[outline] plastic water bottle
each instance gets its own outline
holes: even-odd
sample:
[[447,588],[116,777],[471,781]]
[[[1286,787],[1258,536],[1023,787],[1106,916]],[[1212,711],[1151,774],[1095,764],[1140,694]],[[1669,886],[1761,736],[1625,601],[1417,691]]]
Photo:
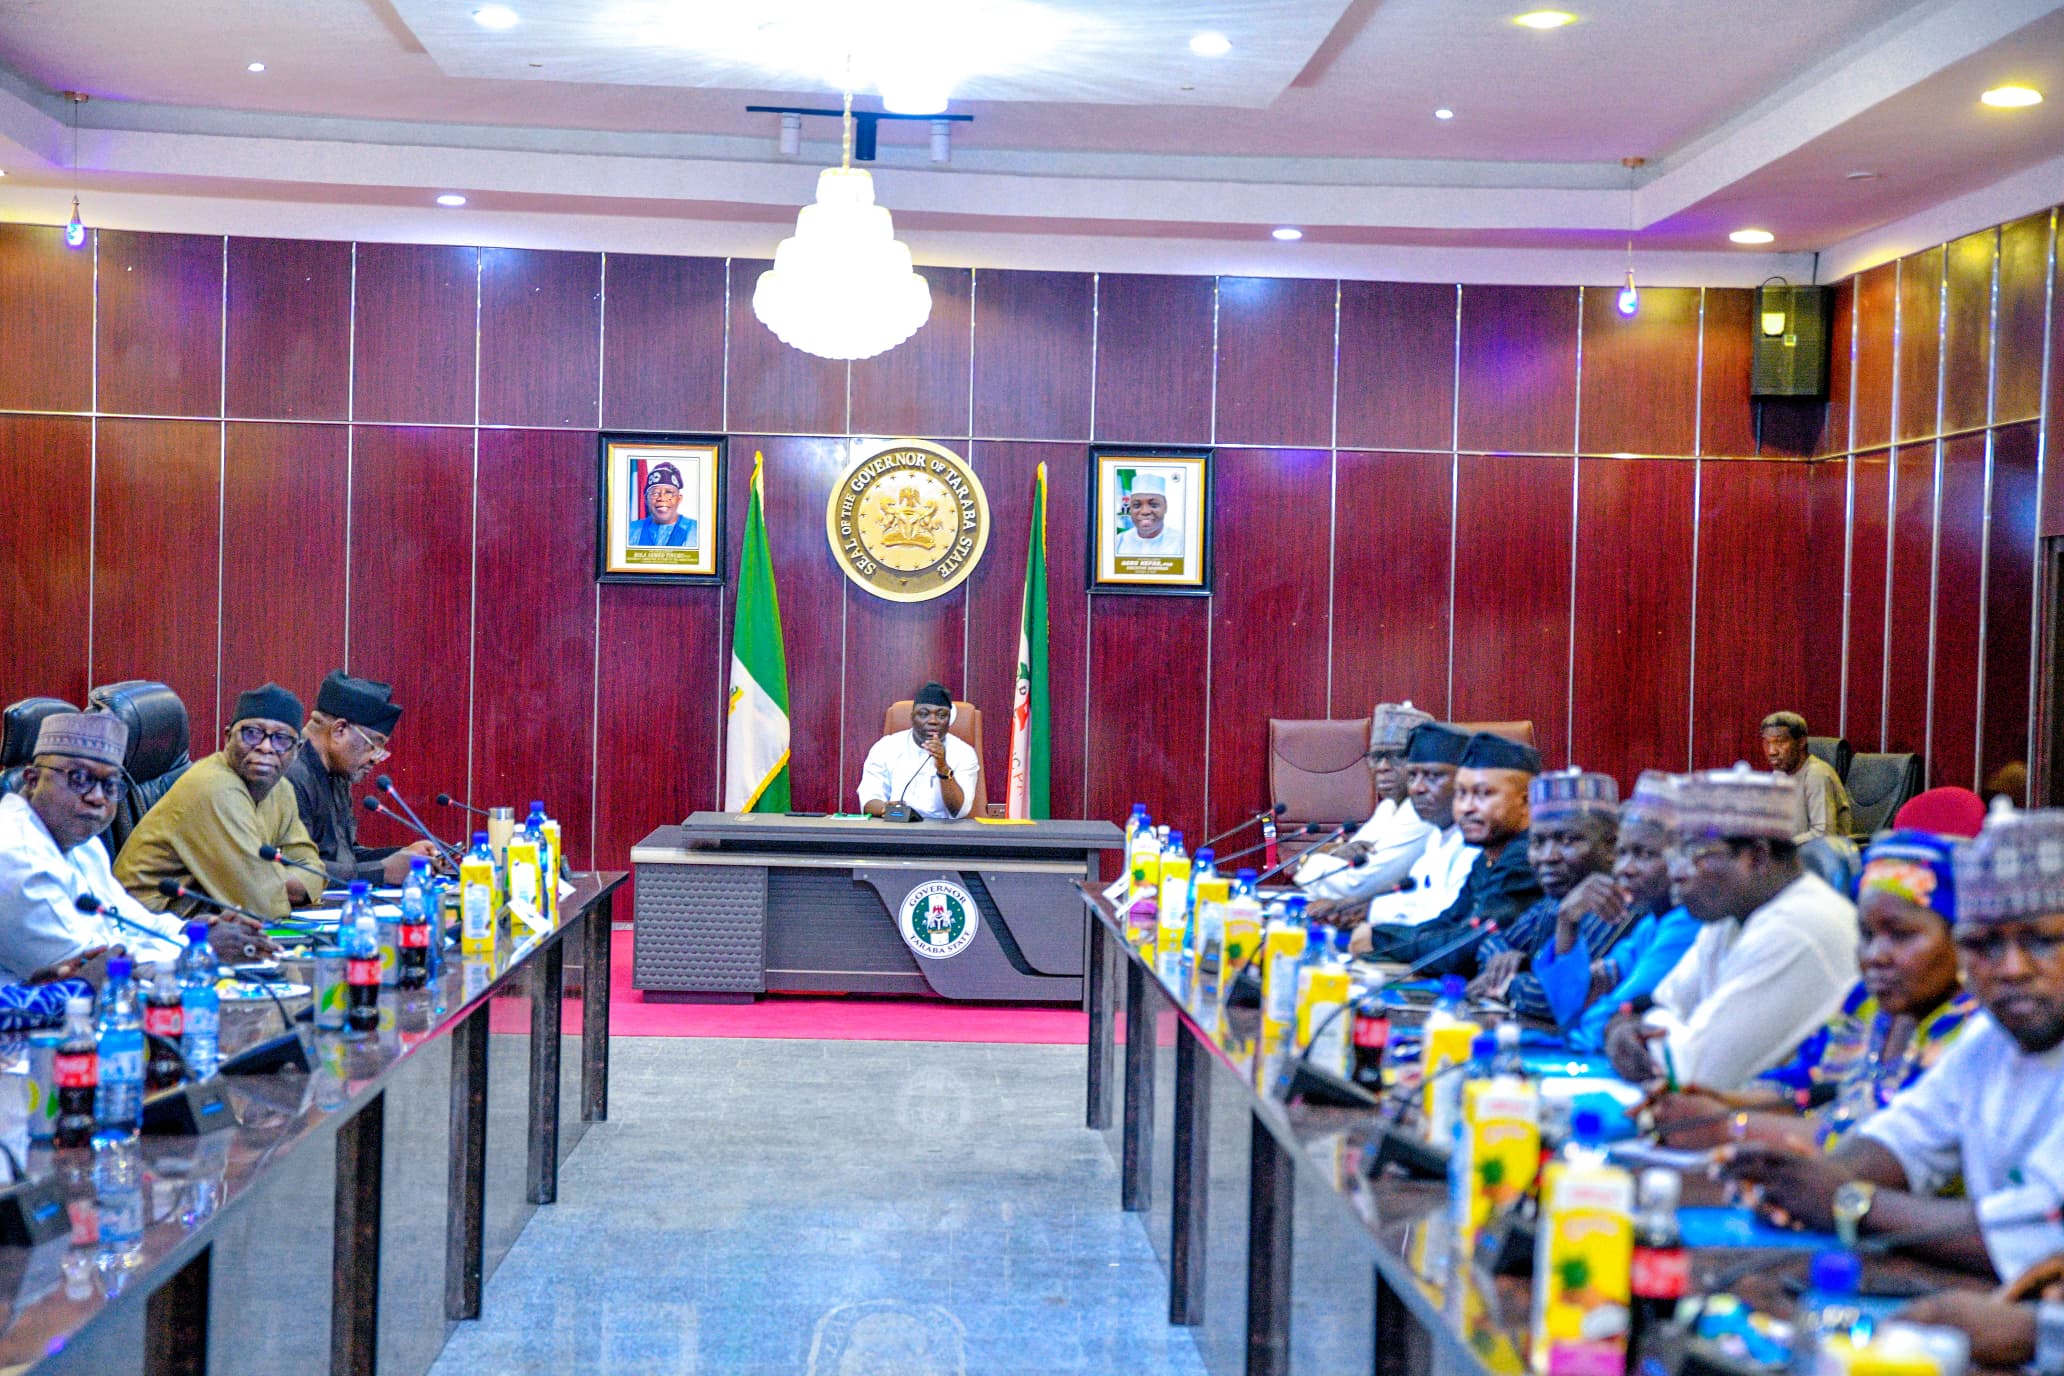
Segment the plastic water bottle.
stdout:
[[1496,1029],[1496,1053],[1493,1064],[1493,1075],[1508,1076],[1518,1080],[1527,1078],[1526,1066],[1520,1050],[1522,1038],[1522,1029],[1517,1022],[1503,1022]]
[[435,916],[431,906],[435,901],[427,859],[419,856],[413,859],[402,891],[400,920],[397,933],[397,982],[401,989],[418,989],[425,987],[429,979],[431,931]]
[[347,981],[346,1025],[348,1032],[362,1034],[376,1030],[379,1019],[378,1000],[381,981],[378,923],[369,894],[370,886],[366,881],[353,881],[351,885],[340,925],[340,941],[346,957]]
[[1797,1376],[1810,1376],[1818,1370],[1819,1356],[1824,1341],[1833,1337],[1867,1339],[1868,1333],[1856,1332],[1865,1322],[1859,1299],[1862,1275],[1861,1260],[1852,1251],[1828,1250],[1816,1254],[1811,1264],[1809,1286],[1799,1301],[1796,1312],[1790,1370]]
[[140,1128],[145,1072],[144,1039],[131,959],[116,956],[107,962],[107,977],[100,996],[96,1029],[99,1078],[94,1116],[102,1130],[124,1137],[134,1136]]
[[217,987],[219,964],[208,939],[208,926],[197,922],[186,926],[188,946],[178,959],[183,1024],[181,1049],[190,1079],[199,1082],[215,1076],[219,1063],[220,1002]]
[[145,1228],[145,1207],[140,1151],[132,1137],[101,1133],[93,1141],[93,1180],[101,1249],[119,1254],[140,1241]]

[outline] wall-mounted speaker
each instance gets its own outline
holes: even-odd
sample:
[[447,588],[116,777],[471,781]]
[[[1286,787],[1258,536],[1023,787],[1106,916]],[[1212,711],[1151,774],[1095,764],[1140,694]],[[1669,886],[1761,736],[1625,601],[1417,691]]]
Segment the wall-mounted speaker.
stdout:
[[1829,343],[1833,289],[1819,286],[1794,286],[1780,282],[1765,284],[1757,290],[1755,315],[1752,320],[1753,340],[1750,391],[1751,398],[1826,398],[1829,378]]

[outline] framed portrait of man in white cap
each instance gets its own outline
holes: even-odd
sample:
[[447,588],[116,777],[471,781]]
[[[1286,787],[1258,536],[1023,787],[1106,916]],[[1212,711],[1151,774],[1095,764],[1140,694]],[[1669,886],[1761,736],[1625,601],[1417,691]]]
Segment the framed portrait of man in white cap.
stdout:
[[724,441],[718,436],[603,434],[599,438],[599,497],[597,509],[597,577],[602,582],[714,582],[722,579]]
[[1210,591],[1209,540],[1209,501],[1210,451],[1097,448],[1092,451],[1090,508],[1093,522],[1091,592],[1154,592],[1200,594]]

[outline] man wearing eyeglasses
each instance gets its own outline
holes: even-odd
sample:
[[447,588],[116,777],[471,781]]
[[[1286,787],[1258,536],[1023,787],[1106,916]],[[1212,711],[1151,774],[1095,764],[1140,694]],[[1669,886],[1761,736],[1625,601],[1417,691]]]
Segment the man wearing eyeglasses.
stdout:
[[285,917],[292,907],[318,896],[322,884],[306,869],[290,868],[260,858],[260,848],[270,844],[296,865],[320,871],[323,862],[301,821],[293,788],[278,788],[300,743],[301,702],[293,693],[272,682],[240,694],[220,751],[195,763],[137,823],[116,862],[114,876],[137,902],[156,909],[193,907],[159,895],[158,882],[169,878],[267,918]]
[[389,755],[388,745],[402,713],[387,683],[347,675],[334,669],[323,681],[303,735],[304,744],[289,763],[285,774],[296,798],[300,819],[321,855],[331,881],[341,887],[355,880],[388,885],[402,884],[414,857],[437,858],[435,847],[422,839],[406,847],[368,847],[357,844],[357,809],[353,806],[352,787],[364,781]]

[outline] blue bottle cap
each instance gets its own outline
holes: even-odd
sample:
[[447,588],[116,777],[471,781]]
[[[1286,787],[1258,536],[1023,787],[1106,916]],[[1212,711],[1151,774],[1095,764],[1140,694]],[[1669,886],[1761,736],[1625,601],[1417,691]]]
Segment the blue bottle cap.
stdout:
[[1255,883],[1258,877],[1258,871],[1253,868],[1241,868],[1236,871],[1236,880],[1241,883],[1251,885]]
[[1323,950],[1331,943],[1326,925],[1314,922],[1307,927],[1307,941],[1309,945],[1315,945]]
[[1461,999],[1466,996],[1467,982],[1462,976],[1450,974],[1442,978],[1439,995],[1444,999]]
[[1854,1253],[1844,1250],[1830,1250],[1817,1253],[1812,1260],[1810,1271],[1810,1285],[1813,1290],[1834,1295],[1854,1295],[1859,1293],[1862,1275],[1861,1259]]
[[1352,932],[1344,927],[1333,930],[1333,942],[1336,950],[1344,957],[1351,954]]
[[134,968],[132,960],[125,956],[115,956],[107,960],[106,971],[109,980],[125,980],[131,977]]
[[1146,815],[1146,809],[1144,804],[1140,802],[1134,802],[1131,806],[1131,814],[1143,816]]
[[429,858],[418,855],[412,858],[410,865],[410,869],[412,873],[418,872],[427,873],[429,866]]
[[1488,1060],[1494,1057],[1499,1047],[1495,1035],[1486,1034],[1473,1038],[1471,1049],[1471,1060]]
[[202,922],[190,922],[185,927],[184,934],[189,943],[202,943],[207,940],[208,930],[207,924]]
[[488,834],[484,831],[475,831],[472,836],[472,840],[471,844],[475,847],[485,847],[488,843]]
[[1184,840],[1183,831],[1171,829],[1169,836],[1169,845],[1178,850],[1182,848]]
[[542,814],[544,811],[544,804],[540,801],[533,800],[530,804],[530,812],[533,814]]
[[1591,1107],[1581,1107],[1574,1111],[1572,1117],[1572,1137],[1579,1142],[1595,1142],[1603,1136],[1603,1121],[1598,1109]]
[[362,898],[369,895],[371,887],[369,881],[355,880],[350,883],[348,891],[350,898]]
[[1198,869],[1208,865],[1215,859],[1215,849],[1211,847],[1201,847],[1196,854],[1196,861]]
[[1308,899],[1302,895],[1293,895],[1285,900],[1285,910],[1290,920],[1294,922],[1301,919],[1308,905]]

